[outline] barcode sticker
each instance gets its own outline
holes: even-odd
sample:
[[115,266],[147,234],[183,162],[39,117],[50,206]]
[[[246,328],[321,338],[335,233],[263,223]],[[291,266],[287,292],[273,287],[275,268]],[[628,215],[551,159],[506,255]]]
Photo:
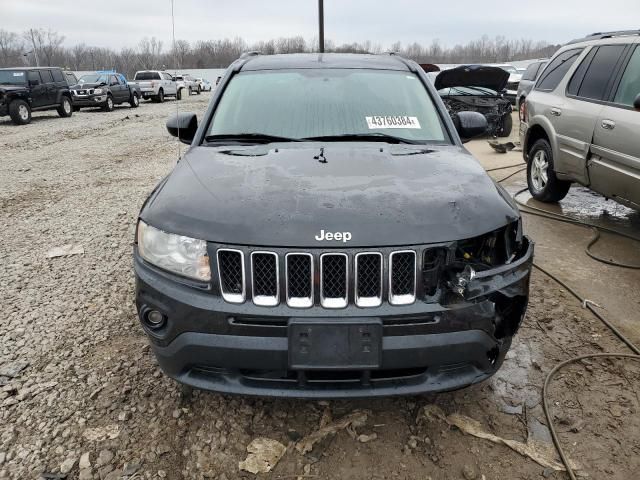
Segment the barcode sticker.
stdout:
[[369,116],[365,117],[369,129],[421,129],[419,121],[417,117],[413,116],[391,115],[385,116]]

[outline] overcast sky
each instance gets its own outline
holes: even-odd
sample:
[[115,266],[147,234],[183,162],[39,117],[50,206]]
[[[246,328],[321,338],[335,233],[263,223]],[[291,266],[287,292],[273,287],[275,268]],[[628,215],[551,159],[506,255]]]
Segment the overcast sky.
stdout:
[[[325,0],[326,36],[339,43],[369,40],[387,47],[396,41],[428,43],[437,38],[445,45],[467,42],[484,34],[561,43],[594,31],[639,28],[640,0],[523,0],[519,1],[477,0],[438,1],[428,0]],[[105,2],[73,0],[0,0],[0,28],[20,32],[31,27],[52,28],[65,36],[67,46],[82,42],[91,45],[118,48],[137,45],[142,37],[158,37],[168,48],[171,38],[171,0],[109,0]],[[240,36],[250,42],[285,36],[301,35],[309,40],[317,36],[317,0],[174,0],[176,38],[191,41]]]

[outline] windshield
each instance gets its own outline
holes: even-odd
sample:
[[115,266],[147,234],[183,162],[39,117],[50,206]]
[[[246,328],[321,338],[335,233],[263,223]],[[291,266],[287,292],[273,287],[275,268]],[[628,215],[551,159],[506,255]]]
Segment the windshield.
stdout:
[[9,85],[24,85],[26,82],[26,76],[24,71],[14,70],[0,70],[0,84]]
[[443,97],[450,96],[456,96],[473,95],[477,96],[488,95],[497,95],[498,93],[494,90],[484,87],[477,87],[469,86],[467,87],[450,87],[438,90],[439,95]]
[[160,80],[160,76],[158,72],[142,71],[144,72],[137,72],[135,75],[134,80]]
[[108,82],[108,75],[102,74],[86,74],[88,75],[84,75],[79,79],[79,83],[103,83],[107,84]]
[[296,70],[270,70],[240,73],[233,78],[225,90],[209,128],[208,135],[235,135],[251,133],[298,139],[352,135],[387,134],[413,141],[448,143],[438,112],[426,89],[417,76],[410,72],[355,69],[300,69]]

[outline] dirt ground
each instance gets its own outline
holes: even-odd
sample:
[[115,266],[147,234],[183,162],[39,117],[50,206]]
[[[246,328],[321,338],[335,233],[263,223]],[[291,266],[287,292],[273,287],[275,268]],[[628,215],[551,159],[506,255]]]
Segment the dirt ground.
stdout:
[[[0,118],[0,299],[3,315],[0,324],[0,479],[66,478],[71,479],[249,479],[253,478],[384,479],[564,479],[565,474],[544,467],[504,445],[467,435],[452,423],[453,413],[477,420],[482,430],[506,439],[533,442],[542,452],[551,447],[540,398],[543,379],[556,363],[580,353],[626,351],[622,344],[562,288],[536,270],[533,274],[529,311],[502,369],[492,379],[466,390],[432,396],[328,402],[242,398],[199,392],[185,398],[176,384],[160,373],[136,317],[131,251],[137,212],[151,189],[175,164],[178,146],[163,127],[166,117],[177,108],[175,100],[160,104],[144,103],[139,109],[118,108],[113,112],[83,111],[63,120],[54,113],[35,113],[32,125],[18,127]],[[551,390],[551,402],[562,441],[571,458],[590,479],[635,479],[640,468],[640,365],[609,360],[584,362],[559,372]],[[587,230],[525,215],[525,227],[537,244],[537,261],[603,307],[603,313],[640,344],[638,323],[640,274],[596,263],[582,253],[590,235]],[[569,213],[640,234],[639,215],[577,188],[561,206]],[[271,473],[254,475],[238,469],[250,442],[258,436],[278,440],[288,449]],[[328,436],[303,456],[294,447],[295,441],[359,409],[367,420]],[[487,169],[521,162],[521,153],[496,154],[483,139],[467,144]],[[639,248],[606,236],[599,248],[629,262],[640,262]],[[49,249],[67,244],[81,246],[85,254],[47,259]],[[180,109],[204,113],[209,94],[182,99]],[[525,186],[522,172],[505,183],[512,193]],[[492,172],[499,179],[515,169]]]

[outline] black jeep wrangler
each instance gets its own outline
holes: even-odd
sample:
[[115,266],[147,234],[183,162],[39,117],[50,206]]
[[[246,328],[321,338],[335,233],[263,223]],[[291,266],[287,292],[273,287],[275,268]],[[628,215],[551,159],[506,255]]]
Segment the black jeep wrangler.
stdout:
[[170,376],[190,386],[231,393],[314,398],[397,395],[450,390],[483,381],[498,370],[525,315],[534,245],[523,233],[520,213],[508,193],[491,179],[461,141],[486,132],[487,120],[478,112],[457,112],[453,120],[420,65],[397,56],[334,54],[265,55],[248,55],[230,65],[199,126],[195,114],[182,113],[168,120],[167,130],[192,146],[173,170],[153,191],[140,212],[134,251],[138,313],[161,368]]
[[14,123],[21,125],[30,123],[32,111],[56,110],[61,117],[69,117],[73,114],[71,95],[66,77],[60,68],[51,67],[26,68],[8,68],[0,69],[0,116],[9,115]]

